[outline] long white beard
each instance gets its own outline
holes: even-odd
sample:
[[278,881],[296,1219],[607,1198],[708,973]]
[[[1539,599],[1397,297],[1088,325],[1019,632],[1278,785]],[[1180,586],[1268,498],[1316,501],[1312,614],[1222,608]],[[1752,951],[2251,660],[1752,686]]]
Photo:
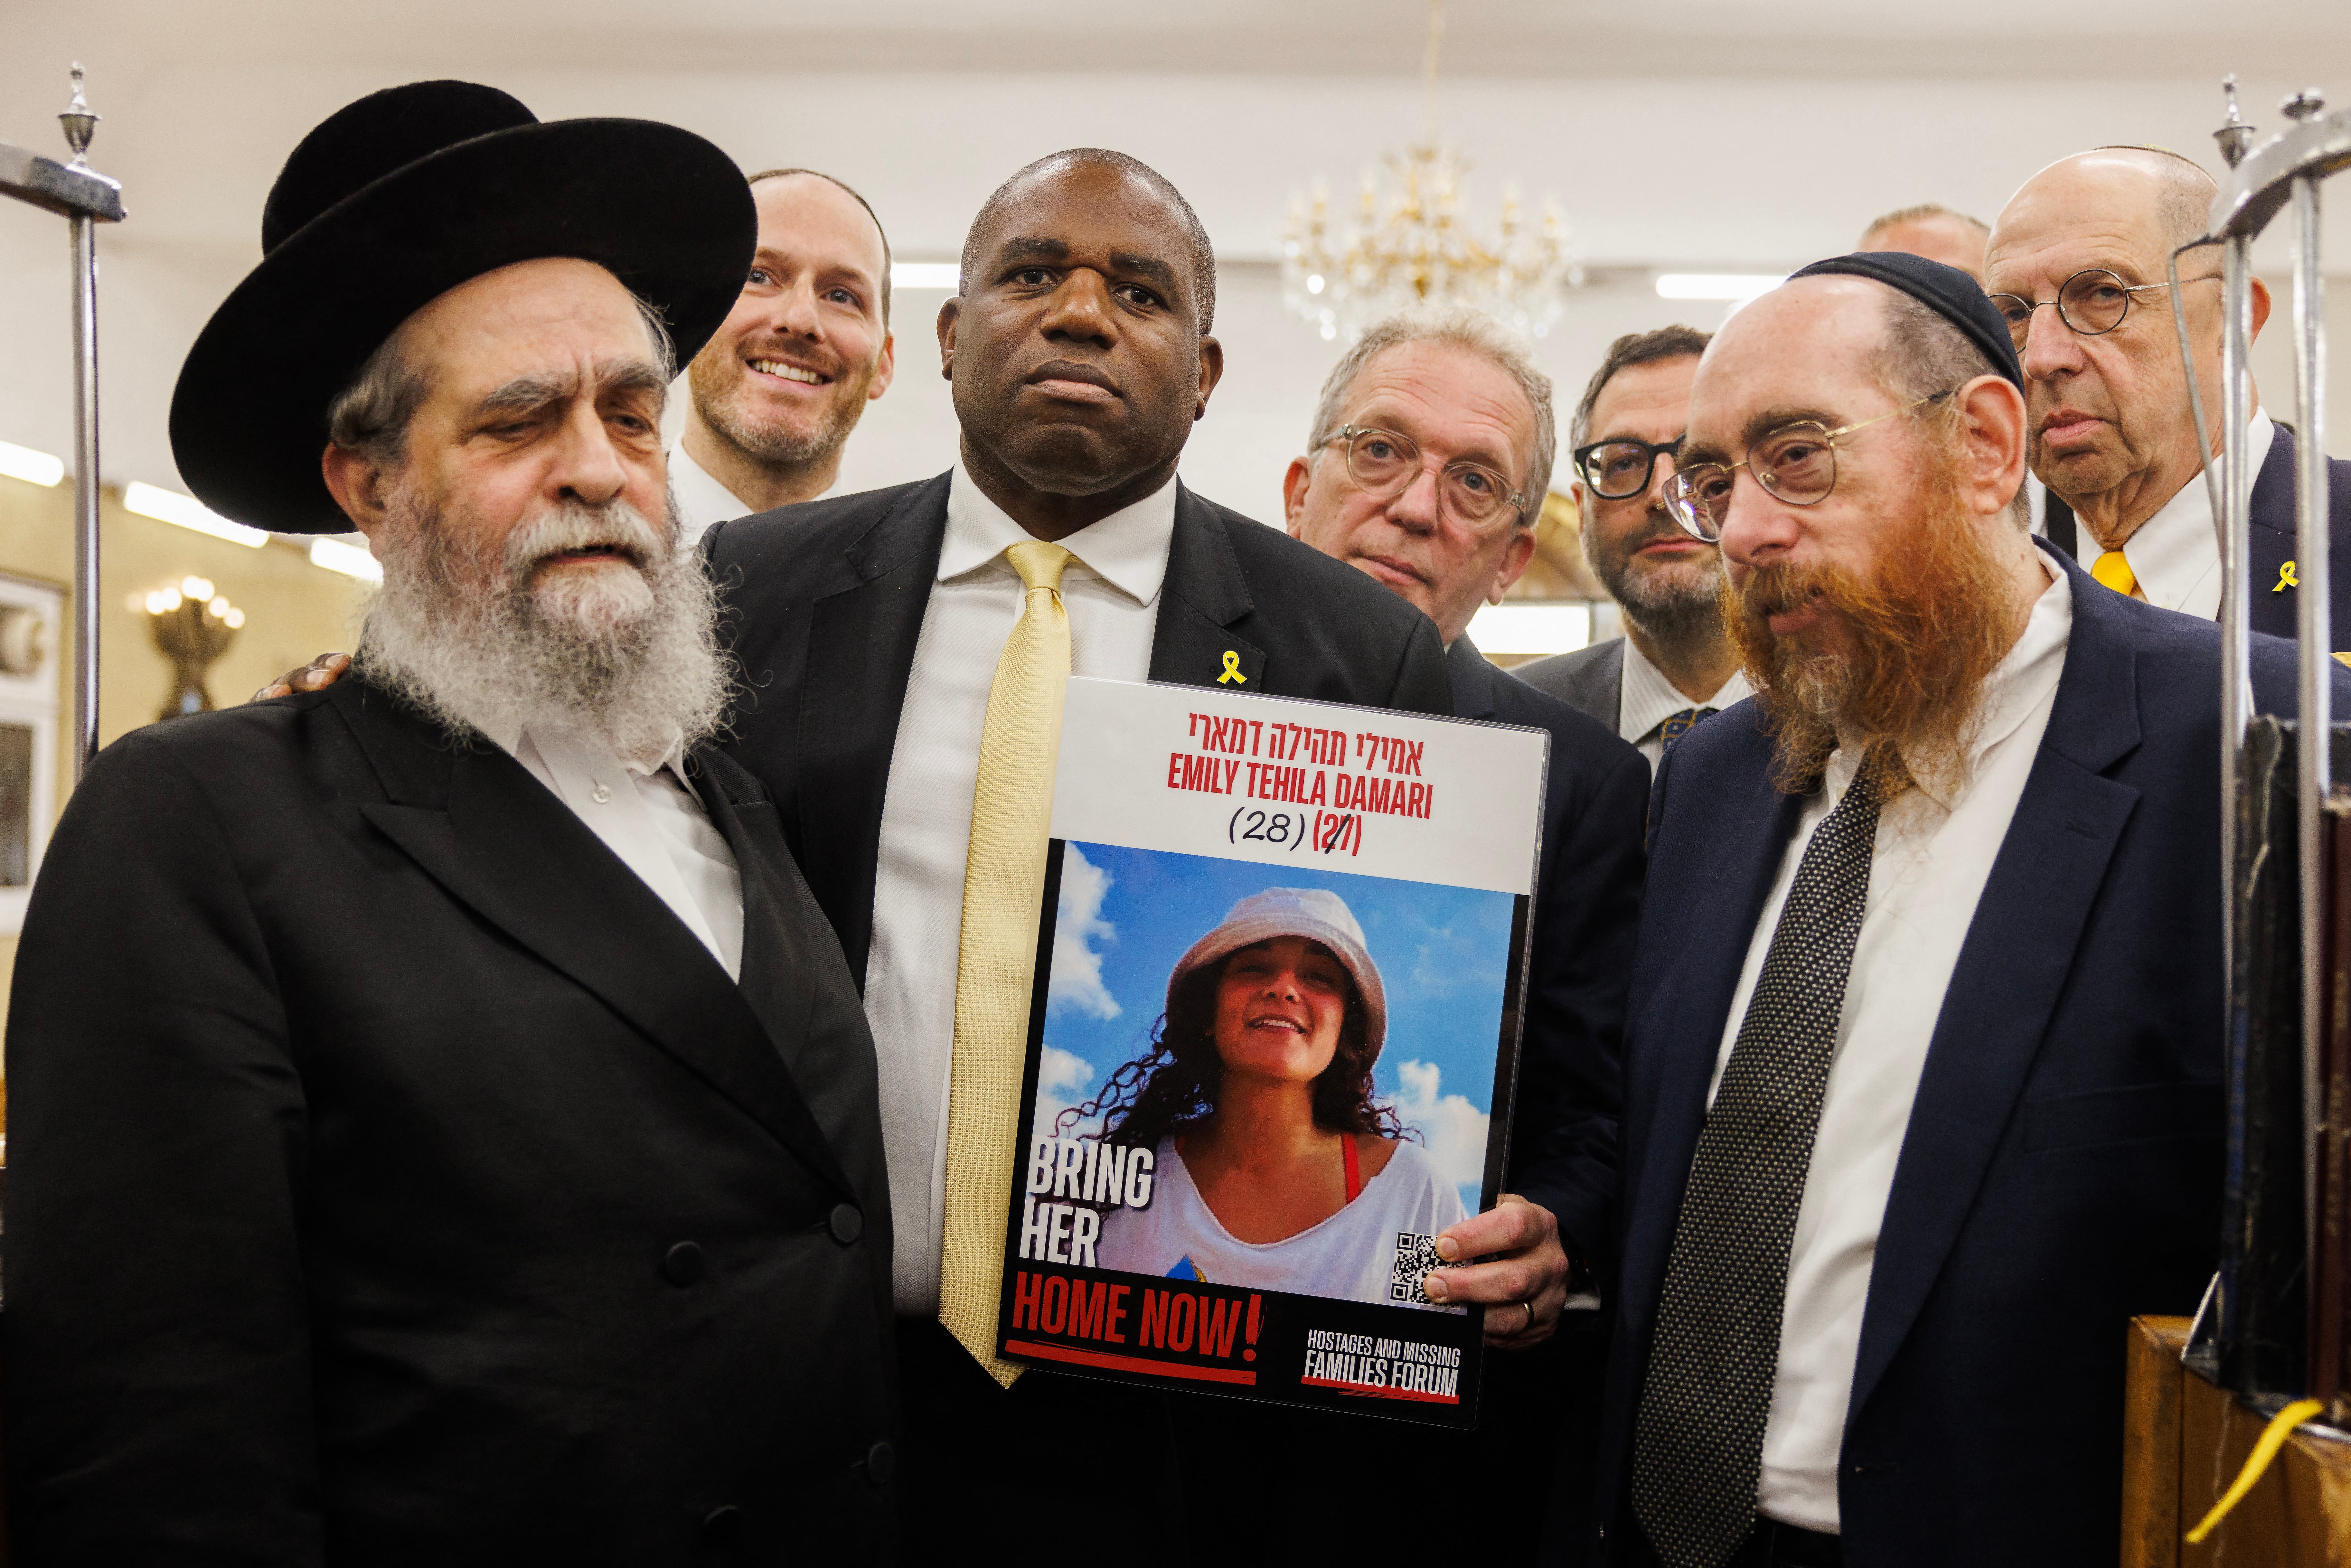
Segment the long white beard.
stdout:
[[[524,727],[552,730],[602,743],[622,760],[651,766],[677,745],[692,747],[721,730],[733,683],[716,636],[716,594],[695,558],[678,549],[679,525],[674,511],[659,530],[622,501],[597,507],[573,502],[547,507],[512,529],[501,548],[475,551],[432,503],[402,484],[395,491],[381,550],[383,582],[366,608],[356,661],[367,678],[405,699],[451,732],[511,737]],[[555,554],[600,545],[614,547],[634,564],[557,570],[539,581],[540,568]]]

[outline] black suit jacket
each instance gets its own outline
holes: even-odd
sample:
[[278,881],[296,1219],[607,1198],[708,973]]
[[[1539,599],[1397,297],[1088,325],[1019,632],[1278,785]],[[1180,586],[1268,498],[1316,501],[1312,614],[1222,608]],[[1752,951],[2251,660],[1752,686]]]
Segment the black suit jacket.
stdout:
[[862,1558],[890,1550],[892,1398],[888,1366],[890,1231],[872,1047],[850,978],[759,787],[721,755],[696,758],[696,786],[740,866],[746,919],[741,984],[559,800],[498,748],[462,749],[357,677],[324,692],[142,728],[106,750],[72,796],[31,897],[6,1037],[16,1155],[7,1200],[6,1448],[16,1563],[691,1563],[730,1538],[747,1562],[798,1560],[815,1544]]
[[[945,535],[950,473],[924,482],[789,507],[711,527],[702,545],[726,606],[736,653],[750,689],[738,706],[728,751],[774,792],[789,841],[862,988],[865,972],[883,802],[900,712]],[[1232,656],[1245,692],[1447,715],[1452,704],[1441,643],[1427,619],[1359,572],[1178,486],[1171,552],[1158,605],[1149,675],[1154,681],[1213,687]]]
[[1543,729],[1552,736],[1532,927],[1530,995],[1520,1060],[1510,1163],[1515,1191],[1554,1212],[1569,1246],[1589,1267],[1604,1274],[1612,1264],[1621,1087],[1620,1051],[1625,996],[1637,925],[1645,857],[1641,839],[1650,782],[1647,762],[1609,727],[1495,668],[1464,634],[1447,651],[1457,716]]
[[[2224,956],[2219,918],[2218,628],[2104,591],[2053,549],[2073,588],[2073,629],[2051,719],[1945,993],[1886,1207],[1868,1292],[1838,1475],[1843,1550],[1851,1568],[2077,1564],[2112,1558],[2119,1525],[2125,1334],[2133,1313],[2192,1313],[2218,1260],[2222,1189]],[[1650,868],[1627,1022],[1624,1259],[1601,1452],[1602,1562],[1644,1562],[1627,1496],[1633,1425],[1669,1249],[1723,1031],[1744,958],[1802,805],[1770,783],[1771,747],[1750,701],[1689,732],[1658,772]],[[2294,647],[2256,636],[2252,681],[2262,711],[2294,712]],[[2351,702],[2351,673],[2335,671],[2335,703]]]
[[[2249,619],[2252,630],[2291,639],[2297,635],[2296,590],[2282,582],[2282,567],[2297,556],[2294,496],[2296,434],[2285,425],[2277,424],[2272,446],[2254,480],[2251,495],[2249,540],[2251,563]],[[2335,649],[2351,648],[2351,461],[2328,459],[2331,626]],[[2189,482],[2204,484],[2200,473]]]
[[1625,640],[1621,636],[1577,650],[1518,665],[1509,674],[1540,691],[1564,701],[1603,724],[1612,735],[1616,734],[1620,721]]

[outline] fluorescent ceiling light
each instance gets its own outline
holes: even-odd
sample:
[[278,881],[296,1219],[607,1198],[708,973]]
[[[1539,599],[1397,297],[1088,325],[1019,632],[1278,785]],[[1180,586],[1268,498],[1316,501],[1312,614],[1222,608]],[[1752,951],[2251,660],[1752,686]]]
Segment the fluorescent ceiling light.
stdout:
[[50,455],[0,441],[0,474],[43,486],[53,486],[59,483],[65,472],[65,465],[61,459]]
[[959,285],[959,263],[898,262],[891,264],[891,279],[893,289],[930,289],[955,292]]
[[1747,301],[1784,283],[1785,274],[1662,274],[1656,278],[1656,290],[1660,298],[1673,299]]
[[371,582],[381,581],[381,566],[365,547],[326,537],[317,537],[310,543],[308,559],[314,566]]
[[1582,603],[1549,604],[1519,602],[1486,606],[1478,611],[1467,630],[1473,642],[1482,652],[1522,655],[1545,655],[1575,651],[1589,644],[1591,622],[1589,607]]
[[228,520],[206,508],[191,496],[134,481],[124,490],[123,504],[130,511],[251,548],[257,548],[267,540],[268,532]]

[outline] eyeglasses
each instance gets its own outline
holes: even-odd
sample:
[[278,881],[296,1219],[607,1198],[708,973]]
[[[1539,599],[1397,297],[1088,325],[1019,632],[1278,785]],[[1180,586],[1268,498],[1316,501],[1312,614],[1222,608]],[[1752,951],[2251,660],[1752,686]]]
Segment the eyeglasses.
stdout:
[[1679,468],[1666,485],[1668,509],[1685,531],[1705,543],[1719,543],[1729,510],[1737,470],[1745,466],[1767,493],[1792,506],[1814,506],[1832,494],[1836,481],[1835,444],[1843,436],[1953,395],[1949,389],[1866,420],[1830,430],[1814,420],[1801,420],[1773,429],[1750,445],[1745,458],[1734,465],[1706,462]]
[[[1348,425],[1328,439],[1344,443],[1348,475],[1359,488],[1376,500],[1388,500],[1404,492],[1424,468],[1420,450],[1409,438],[1383,429]],[[1483,531],[1522,517],[1526,499],[1499,473],[1481,465],[1462,460],[1445,466],[1437,486],[1440,512],[1460,526],[1473,531]]]
[[1639,496],[1649,486],[1657,456],[1676,456],[1684,438],[1678,435],[1670,442],[1654,444],[1630,437],[1592,444],[1574,449],[1572,455],[1574,471],[1599,498],[1625,499]]
[[[2055,300],[2032,301],[2013,294],[1991,294],[1989,298],[2008,323],[2013,345],[2022,350],[2028,338],[2032,312],[2053,304],[2062,322],[2080,336],[2099,336],[2111,332],[2123,324],[2135,295],[2170,288],[2170,283],[2131,286],[2120,276],[2105,268],[2089,268],[2070,276],[2061,287]],[[2185,283],[2217,280],[2216,274],[2181,281]]]

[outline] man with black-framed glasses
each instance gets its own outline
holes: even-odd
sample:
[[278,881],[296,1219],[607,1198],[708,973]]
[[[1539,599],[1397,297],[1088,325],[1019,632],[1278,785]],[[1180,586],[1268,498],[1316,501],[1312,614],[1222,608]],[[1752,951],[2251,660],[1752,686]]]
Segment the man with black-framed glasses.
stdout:
[[[1683,527],[1723,551],[1729,632],[1759,696],[1694,729],[1659,768],[1625,1048],[1624,1220],[1593,1562],[1617,1568],[2067,1568],[2111,1552],[2119,1521],[2124,1331],[2132,1313],[2192,1312],[2218,1260],[2224,1135],[2220,1062],[2225,982],[2217,886],[2220,638],[2211,624],[2116,596],[2027,529],[2027,389],[2001,315],[1965,273],[1909,254],[1855,254],[1807,267],[1731,318],[1701,359],[1669,497]],[[2294,709],[2292,646],[2256,635],[2250,676],[2263,711]]]
[[[2079,525],[2079,555],[2099,582],[2137,599],[2210,620],[2219,617],[2222,574],[2201,455],[2241,441],[2252,462],[2250,604],[2252,629],[2289,637],[2296,634],[2293,432],[2255,409],[2241,433],[2222,430],[2220,367],[2222,314],[2217,249],[2196,249],[2180,257],[2177,298],[2165,273],[2169,252],[2203,234],[2216,185],[2201,168],[2181,156],[2152,148],[2105,147],[2064,159],[2029,179],[1996,219],[1989,250],[1987,287],[2007,322],[2027,381],[2031,466]],[[2331,463],[2331,531],[2340,546],[2351,546],[2351,463]],[[2196,432],[2173,311],[2184,313],[2204,397],[2207,433]],[[2336,618],[2351,612],[2351,571],[2337,571],[2331,591]],[[2258,334],[2271,309],[2267,287],[2252,280],[2252,326]]]
[[1573,417],[1569,492],[1576,505],[1584,560],[1622,611],[1625,635],[1514,668],[1512,674],[1590,713],[1637,748],[1654,768],[1692,726],[1751,695],[1722,632],[1718,605],[1721,571],[1719,551],[1679,528],[1666,508],[1664,492],[1687,422],[1689,386],[1709,335],[1677,324],[1616,339],[1589,382]]

